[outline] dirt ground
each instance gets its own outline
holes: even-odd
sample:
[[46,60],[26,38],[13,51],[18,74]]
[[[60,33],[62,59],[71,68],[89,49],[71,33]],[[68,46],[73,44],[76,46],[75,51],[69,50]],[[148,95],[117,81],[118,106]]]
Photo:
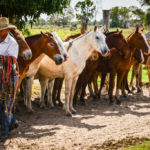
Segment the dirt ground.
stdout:
[[103,95],[100,101],[95,101],[89,98],[87,101],[86,106],[82,106],[80,105],[76,107],[78,114],[73,116],[72,118],[66,117],[62,108],[50,109],[48,108],[44,109],[40,109],[37,105],[38,100],[34,100],[33,107],[36,113],[32,114],[27,113],[25,107],[20,106],[19,111],[17,114],[17,118],[19,121],[19,127],[10,133],[10,138],[4,142],[0,142],[0,150],[6,149],[7,150],[49,150],[53,149],[60,150],[76,150],[85,149],[90,150],[94,149],[111,150],[122,149],[126,146],[140,143],[144,140],[150,138],[150,103],[149,92],[145,87],[142,94],[136,94],[128,95],[128,98],[121,98],[122,102],[120,106],[114,104],[113,106],[108,105],[107,96]]

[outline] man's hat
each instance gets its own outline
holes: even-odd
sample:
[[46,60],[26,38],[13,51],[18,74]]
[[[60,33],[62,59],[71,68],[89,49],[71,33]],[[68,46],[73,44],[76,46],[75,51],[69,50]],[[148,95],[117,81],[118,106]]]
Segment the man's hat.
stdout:
[[2,30],[10,28],[16,28],[16,26],[9,24],[9,22],[8,18],[4,17],[0,17],[0,30]]

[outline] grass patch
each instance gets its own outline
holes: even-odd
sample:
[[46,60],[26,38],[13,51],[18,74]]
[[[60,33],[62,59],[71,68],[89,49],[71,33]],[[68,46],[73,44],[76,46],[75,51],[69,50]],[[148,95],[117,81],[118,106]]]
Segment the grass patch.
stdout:
[[141,144],[135,146],[131,146],[124,149],[125,150],[150,150],[150,141],[146,141]]

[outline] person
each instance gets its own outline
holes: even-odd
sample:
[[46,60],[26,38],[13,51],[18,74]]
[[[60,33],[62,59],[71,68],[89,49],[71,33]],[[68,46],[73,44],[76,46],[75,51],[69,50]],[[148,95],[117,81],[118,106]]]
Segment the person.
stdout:
[[[8,18],[4,17],[0,17],[0,56],[4,56],[6,57],[11,56],[17,59],[19,50],[19,47],[16,41],[9,33],[9,29],[12,28],[17,28],[13,25],[10,25],[9,22]],[[6,109],[7,108],[9,110],[11,106],[11,104],[13,100],[13,95],[6,100],[8,101],[6,105],[7,107],[5,108],[4,105],[4,100],[1,96],[0,103],[0,120],[1,124],[0,133],[0,139],[4,139],[3,140],[8,138],[8,135],[9,131],[14,127],[12,126],[16,127],[18,126],[18,122],[17,121],[14,117],[13,112],[10,112],[10,115],[7,114],[5,109]],[[16,85],[18,78],[17,74],[12,77],[14,78],[13,81],[14,86]],[[13,65],[14,69],[16,67],[14,63]],[[2,77],[0,74],[0,78],[2,79]]]

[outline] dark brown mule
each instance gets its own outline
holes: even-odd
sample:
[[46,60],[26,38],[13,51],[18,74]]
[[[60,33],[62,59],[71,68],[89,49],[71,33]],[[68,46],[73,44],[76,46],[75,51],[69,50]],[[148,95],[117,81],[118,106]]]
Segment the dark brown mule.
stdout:
[[18,43],[19,47],[19,56],[23,57],[24,60],[30,60],[32,56],[32,52],[23,35],[16,29],[9,29],[9,32],[11,36],[13,36],[17,43]]
[[26,38],[26,40],[32,51],[32,56],[31,60],[27,61],[25,61],[20,57],[18,57],[18,61],[20,73],[19,84],[19,86],[21,82],[25,75],[28,70],[30,64],[38,57],[43,53],[47,55],[54,60],[56,64],[61,64],[63,60],[63,58],[62,58],[60,50],[58,45],[52,34],[47,34],[41,33],[41,34],[29,37]]

